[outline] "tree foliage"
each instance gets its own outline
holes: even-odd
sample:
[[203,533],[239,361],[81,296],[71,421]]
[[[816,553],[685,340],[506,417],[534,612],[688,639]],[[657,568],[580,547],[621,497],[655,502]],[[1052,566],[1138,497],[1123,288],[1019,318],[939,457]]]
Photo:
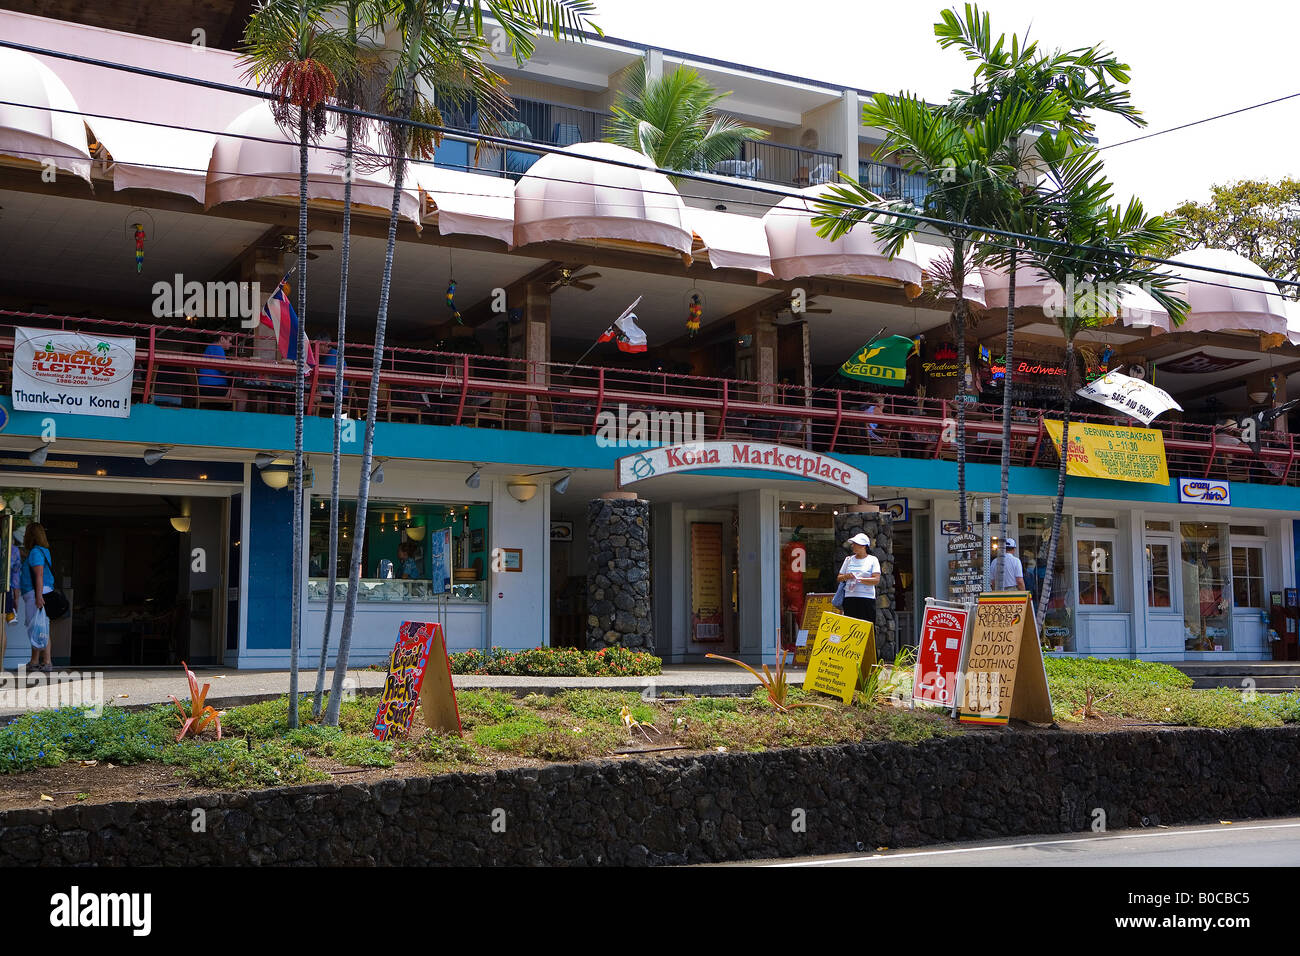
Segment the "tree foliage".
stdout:
[[1200,246],[1230,250],[1250,259],[1271,276],[1300,281],[1300,181],[1287,177],[1277,182],[1246,180],[1213,186],[1209,203],[1184,202],[1170,213],[1184,221],[1184,238],[1174,246],[1176,252]]
[[761,139],[768,134],[763,130],[747,126],[732,117],[717,111],[716,105],[730,93],[719,93],[695,70],[682,66],[656,79],[648,79],[645,60],[629,70],[624,87],[611,107],[613,116],[605,141],[643,152],[660,168],[688,170],[707,169],[717,162],[735,157],[744,139]]

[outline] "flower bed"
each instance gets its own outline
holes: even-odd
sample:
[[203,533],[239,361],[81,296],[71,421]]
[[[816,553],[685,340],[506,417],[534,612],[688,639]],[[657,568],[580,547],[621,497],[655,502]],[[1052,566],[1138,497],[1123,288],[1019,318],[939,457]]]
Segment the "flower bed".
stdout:
[[539,647],[516,651],[495,647],[487,651],[474,650],[452,653],[450,659],[453,674],[520,676],[598,677],[603,676],[652,676],[661,674],[662,660],[646,652],[636,652],[617,646],[594,651],[566,648]]

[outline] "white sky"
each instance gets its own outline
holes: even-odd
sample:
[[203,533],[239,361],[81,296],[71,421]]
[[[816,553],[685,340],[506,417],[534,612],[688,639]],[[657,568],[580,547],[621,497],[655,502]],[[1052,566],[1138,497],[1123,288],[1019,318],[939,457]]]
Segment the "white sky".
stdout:
[[[1149,123],[1144,131],[1104,114],[1097,117],[1099,146],[1300,91],[1300,4],[1290,0],[1232,0],[1209,3],[1204,0],[1091,0],[1081,3],[1022,0],[987,0],[979,6],[990,13],[993,31],[1024,35],[1028,26],[1042,47],[1079,47],[1101,42],[1132,67],[1131,97]],[[944,100],[953,88],[967,86],[972,68],[958,51],[939,48],[932,31],[944,3],[913,0],[649,0],[598,0],[598,24],[609,35],[843,85],[883,92],[915,91],[932,100]],[[1207,200],[1210,185],[1244,178],[1272,178],[1300,175],[1300,100],[1296,99],[1103,152],[1107,170],[1120,200],[1136,193],[1151,213],[1165,212],[1184,199]]]

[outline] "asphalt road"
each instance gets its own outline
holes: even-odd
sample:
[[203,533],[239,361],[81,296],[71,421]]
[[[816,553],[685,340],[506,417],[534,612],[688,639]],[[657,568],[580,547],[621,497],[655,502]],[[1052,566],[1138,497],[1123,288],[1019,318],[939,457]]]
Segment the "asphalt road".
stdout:
[[885,850],[870,853],[763,862],[759,865],[792,867],[815,866],[844,867],[985,867],[990,866],[1045,867],[1087,866],[1092,867],[1197,867],[1232,866],[1251,867],[1300,866],[1300,817],[1143,830],[1126,830],[1103,834],[1049,835],[1005,840],[947,844],[915,849]]

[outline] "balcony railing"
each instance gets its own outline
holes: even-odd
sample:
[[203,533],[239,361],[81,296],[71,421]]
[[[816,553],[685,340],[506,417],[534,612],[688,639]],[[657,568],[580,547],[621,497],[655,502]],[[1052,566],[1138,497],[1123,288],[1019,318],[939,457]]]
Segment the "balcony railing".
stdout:
[[[498,134],[512,139],[559,147],[603,139],[610,117],[609,113],[515,97],[513,115],[499,125]],[[436,164],[466,171],[517,177],[528,169],[543,153],[518,149],[484,148],[475,156],[475,143],[472,136],[445,138],[435,157]],[[459,105],[443,101],[438,103],[444,125],[472,134],[479,131],[478,109],[472,101]]]
[[[453,425],[592,435],[602,412],[617,413],[620,403],[634,410],[703,414],[704,439],[746,438],[834,453],[955,460],[957,446],[943,435],[956,410],[953,401],[855,391],[747,382],[626,369],[555,364],[386,347],[377,398],[379,421],[432,425]],[[251,413],[293,414],[293,364],[250,357],[251,335],[241,335],[226,360],[201,354],[215,335],[190,329],[0,311],[0,321],[38,328],[64,328],[136,338],[137,360],[133,401],[161,406],[233,409],[239,402]],[[1261,435],[1260,453],[1207,425],[1158,421],[1151,426],[1162,432],[1170,475],[1300,486],[1295,437],[1278,431]],[[1054,415],[1018,408],[1012,425],[1011,460],[1017,466],[1056,467],[1058,459],[1042,420]],[[967,405],[967,461],[997,465],[1001,456],[1002,405]],[[365,418],[373,345],[349,343],[346,349],[344,408],[352,419]],[[331,416],[334,368],[320,364],[306,376],[307,414]],[[232,392],[199,389],[200,370],[214,370],[229,380]],[[0,335],[6,393],[10,388],[13,336]],[[1072,420],[1125,425],[1132,421],[1101,414],[1075,414]]]
[[800,187],[838,181],[841,162],[840,154],[757,140],[744,140],[735,158],[714,163],[708,171],[733,177],[790,186]]
[[859,162],[859,183],[886,200],[907,200],[918,207],[922,205],[929,189],[926,179],[923,175],[909,172],[899,166],[864,160]]

